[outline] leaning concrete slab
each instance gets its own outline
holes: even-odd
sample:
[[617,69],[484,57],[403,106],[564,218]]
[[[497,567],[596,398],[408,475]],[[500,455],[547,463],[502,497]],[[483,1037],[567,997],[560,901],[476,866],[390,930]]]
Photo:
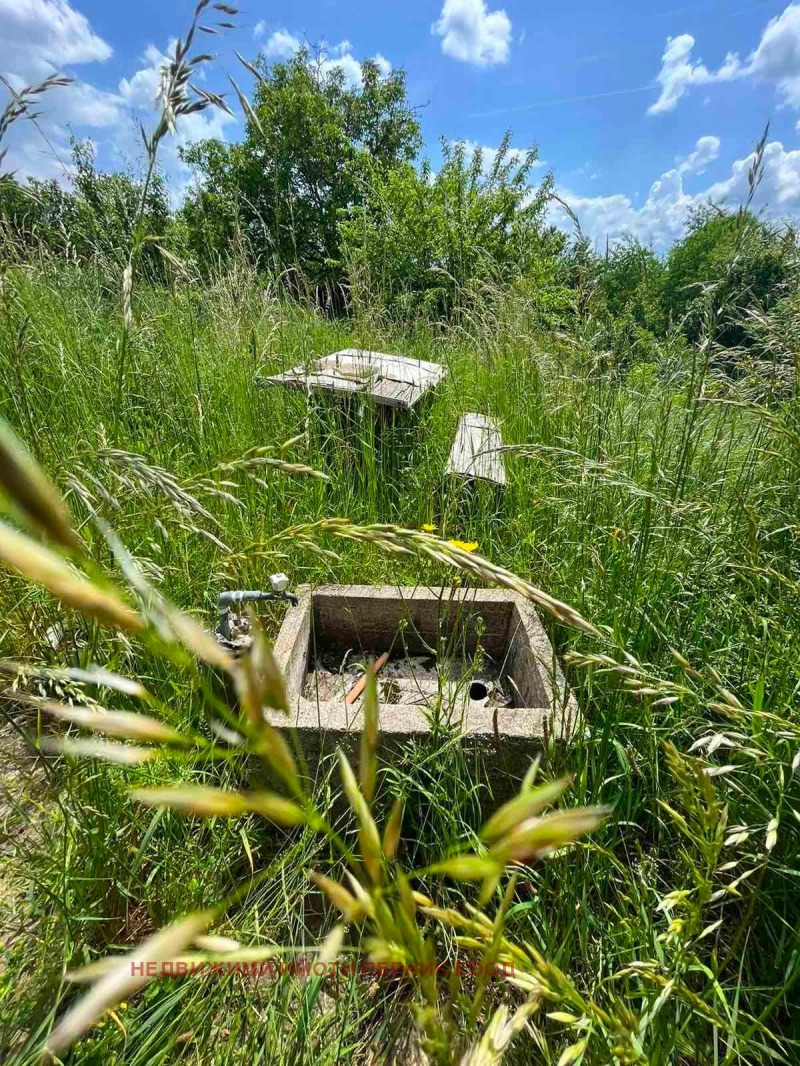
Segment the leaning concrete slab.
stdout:
[[322,357],[308,367],[300,365],[280,374],[258,379],[257,385],[276,384],[295,389],[345,396],[362,395],[371,399],[378,405],[408,411],[431,389],[436,387],[446,374],[446,368],[436,363],[402,356],[351,348]]
[[480,479],[503,487],[506,482],[506,475],[501,451],[503,444],[500,432],[493,420],[482,414],[470,412],[461,417],[446,469],[446,473],[453,474],[465,480]]
[[[459,730],[465,742],[485,751],[516,774],[523,772],[531,755],[551,738],[566,742],[576,734],[578,706],[568,688],[548,638],[532,605],[517,594],[504,590],[369,586],[325,586],[300,590],[299,606],[288,611],[275,645],[275,655],[286,679],[294,727],[310,762],[336,744],[352,750],[362,724],[361,697],[349,706],[345,698],[368,661],[388,651],[389,659],[379,675],[382,742],[387,745],[428,736],[438,714]],[[442,681],[443,668],[437,667],[432,681],[429,665],[434,661],[447,664],[448,678]],[[288,724],[282,714],[265,712],[274,726]]]

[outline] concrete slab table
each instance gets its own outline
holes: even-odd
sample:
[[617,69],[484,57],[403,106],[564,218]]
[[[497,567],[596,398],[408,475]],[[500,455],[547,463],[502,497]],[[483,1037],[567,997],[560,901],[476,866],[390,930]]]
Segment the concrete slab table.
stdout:
[[349,348],[320,358],[308,366],[298,366],[280,374],[258,379],[258,385],[281,385],[290,388],[344,397],[359,395],[369,398],[378,406],[404,411],[412,409],[426,393],[436,387],[446,375],[446,368],[439,364],[403,356],[353,348]]

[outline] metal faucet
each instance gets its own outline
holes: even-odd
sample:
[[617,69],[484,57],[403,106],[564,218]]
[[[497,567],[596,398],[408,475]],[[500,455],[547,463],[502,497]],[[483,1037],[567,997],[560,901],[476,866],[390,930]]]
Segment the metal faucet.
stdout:
[[250,602],[257,602],[286,600],[294,606],[298,605],[298,596],[288,591],[289,579],[284,573],[277,573],[270,576],[271,591],[253,590],[231,590],[220,593],[218,600],[218,634],[225,640],[231,640],[230,625],[230,614],[232,605]]

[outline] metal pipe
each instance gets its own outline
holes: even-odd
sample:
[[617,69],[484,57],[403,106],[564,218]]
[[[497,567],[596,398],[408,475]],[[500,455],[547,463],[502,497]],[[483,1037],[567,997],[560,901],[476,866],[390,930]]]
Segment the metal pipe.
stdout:
[[218,601],[218,632],[225,640],[230,640],[230,615],[231,605],[253,602],[288,600],[294,607],[298,605],[298,597],[292,593],[285,591],[237,590],[228,590],[219,594]]

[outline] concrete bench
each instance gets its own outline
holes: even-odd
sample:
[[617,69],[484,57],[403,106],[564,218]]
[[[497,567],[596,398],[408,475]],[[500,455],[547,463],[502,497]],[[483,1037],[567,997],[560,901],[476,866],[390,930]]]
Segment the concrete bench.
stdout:
[[466,480],[478,479],[501,486],[506,485],[506,474],[501,449],[503,445],[501,434],[495,423],[485,415],[469,412],[461,418],[445,471]]

